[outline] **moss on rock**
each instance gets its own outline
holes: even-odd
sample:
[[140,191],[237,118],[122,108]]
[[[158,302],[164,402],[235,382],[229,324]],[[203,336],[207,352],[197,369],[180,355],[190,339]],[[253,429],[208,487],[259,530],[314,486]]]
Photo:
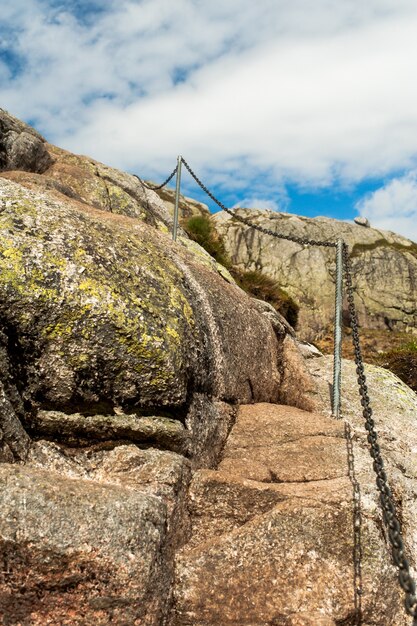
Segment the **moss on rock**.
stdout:
[[[39,334],[42,355],[36,362],[39,391],[53,402],[66,403],[74,400],[73,393],[90,398],[112,395],[116,403],[122,397],[137,402],[155,402],[164,397],[163,403],[176,403],[185,401],[186,381],[179,382],[187,366],[185,353],[180,340],[192,333],[194,322],[191,307],[182,289],[181,272],[152,238],[138,231],[134,234],[125,225],[102,221],[91,215],[48,201],[40,203],[39,198],[11,183],[5,183],[14,199],[12,203],[3,203],[0,219],[2,234],[0,241],[0,290],[3,294],[2,315],[16,326],[23,342],[26,335]],[[67,384],[58,392],[45,388],[41,380],[49,380],[54,372],[57,379],[65,373]],[[17,305],[10,311],[11,301]]]

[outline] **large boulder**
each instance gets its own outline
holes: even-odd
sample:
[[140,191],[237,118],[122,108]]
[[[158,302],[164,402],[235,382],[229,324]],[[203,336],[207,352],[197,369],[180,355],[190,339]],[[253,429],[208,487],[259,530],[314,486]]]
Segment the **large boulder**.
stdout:
[[[260,210],[237,209],[236,213],[253,223],[281,234],[316,240],[336,242],[341,237],[350,247],[353,270],[353,281],[356,294],[359,322],[366,328],[373,328],[415,331],[417,324],[417,244],[397,234],[372,228],[362,228],[358,225],[323,217],[309,218],[283,213]],[[244,225],[222,212],[215,215],[217,230],[223,235],[227,249],[234,264],[243,269],[261,271],[278,282],[300,306],[298,327],[300,336],[307,340],[313,340],[330,330],[334,320],[335,250],[331,248],[303,245],[261,233]]]
[[[313,383],[289,328],[238,288],[226,270],[181,232],[176,244],[170,236],[172,220],[161,199],[132,176],[81,156],[73,155],[51,145],[26,125],[1,111],[0,216],[0,472],[2,499],[0,556],[5,565],[0,576],[0,611],[7,623],[40,624],[160,624],[169,610],[173,553],[189,536],[185,497],[192,470],[216,465],[240,403],[285,401],[307,408],[313,401]],[[28,135],[33,148],[21,148]],[[291,392],[297,382],[307,391]]]
[[20,170],[43,173],[51,165],[53,161],[47,149],[45,140],[39,133],[29,126],[0,109],[0,170]]

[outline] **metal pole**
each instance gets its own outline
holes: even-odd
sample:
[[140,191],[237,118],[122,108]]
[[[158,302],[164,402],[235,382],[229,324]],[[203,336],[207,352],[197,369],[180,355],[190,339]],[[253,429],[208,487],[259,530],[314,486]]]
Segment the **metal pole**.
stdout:
[[341,394],[341,359],[342,337],[342,316],[343,294],[343,240],[339,239],[337,242],[336,253],[336,273],[335,296],[335,313],[334,336],[334,352],[333,375],[332,415],[336,418],[340,418]]
[[178,155],[177,160],[176,185],[175,201],[173,230],[172,235],[173,241],[176,241],[177,237],[177,233],[179,213],[180,186],[181,182],[181,173],[182,157]]

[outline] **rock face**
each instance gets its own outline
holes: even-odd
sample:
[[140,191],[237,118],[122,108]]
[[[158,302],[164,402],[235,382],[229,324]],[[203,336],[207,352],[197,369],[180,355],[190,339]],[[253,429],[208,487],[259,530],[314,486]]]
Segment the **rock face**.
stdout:
[[[169,232],[172,218],[160,198],[132,176],[52,146],[30,128],[0,110],[0,488],[0,614],[2,623],[17,626],[107,626],[303,626],[356,624],[362,610],[363,624],[406,625],[395,573],[389,561],[361,426],[354,421],[360,409],[347,398],[354,428],[355,465],[363,496],[361,569],[351,560],[357,537],[352,492],[352,467],[348,462],[344,427],[328,418],[329,362],[304,345],[305,362],[292,329],[271,307],[247,296],[221,266],[182,233],[174,245]],[[390,425],[391,400],[383,399],[386,412],[381,420],[383,449],[386,454],[411,559],[416,559],[415,512],[415,402],[405,387],[384,378],[381,385],[400,411],[399,427]]]
[[[237,213],[254,223],[280,233],[317,240],[332,241],[342,238],[349,245],[352,257],[354,285],[360,324],[367,328],[383,328],[415,331],[417,324],[417,244],[393,233],[370,228],[360,228],[356,225],[322,217],[306,218],[294,215],[267,211],[238,209]],[[235,221],[227,213],[216,214],[216,227],[224,237],[227,249],[233,261],[238,267],[250,270],[257,269],[276,280],[294,299],[300,306],[298,327],[300,336],[307,340],[313,340],[330,329],[334,315],[335,254],[334,249],[306,246],[262,234]]]
[[[1,555],[5,564],[0,578],[0,613],[23,624],[160,624],[169,604],[174,549],[187,538],[188,519],[184,504],[191,469],[215,465],[240,403],[287,401],[306,408],[310,407],[313,383],[287,325],[261,310],[201,248],[182,235],[174,245],[169,232],[172,219],[159,197],[130,175],[50,145],[33,130],[1,111],[0,229],[0,383],[0,455],[4,500],[0,519]],[[291,394],[294,380],[304,380],[306,393]]]
[[[392,562],[379,507],[372,464],[367,448],[353,363],[343,361],[343,412],[347,422],[285,406],[258,404],[241,407],[217,471],[202,469],[195,473],[190,486],[188,504],[192,528],[191,540],[177,553],[174,592],[174,604],[170,625],[175,626],[333,626],[344,624],[407,626],[410,622],[403,608],[403,601]],[[417,444],[417,396],[394,375],[376,367],[367,367],[366,371],[381,445],[403,530],[408,555],[416,562],[417,550],[416,516],[417,470],[414,451]],[[318,357],[307,361],[317,384],[318,408],[329,414],[329,389],[332,378],[330,357]]]

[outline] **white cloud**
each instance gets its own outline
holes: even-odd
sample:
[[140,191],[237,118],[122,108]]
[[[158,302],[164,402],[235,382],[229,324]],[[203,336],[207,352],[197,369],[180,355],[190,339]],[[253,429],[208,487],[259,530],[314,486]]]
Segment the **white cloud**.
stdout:
[[231,208],[247,208],[264,210],[268,210],[276,212],[283,211],[281,212],[286,212],[285,208],[280,206],[276,201],[263,198],[253,197],[245,197]]
[[384,186],[369,194],[359,201],[356,206],[360,214],[366,217],[370,220],[372,227],[398,232],[404,236],[417,242],[417,171],[412,171],[401,177],[393,179]]
[[93,4],[42,0],[16,0],[3,6],[0,38],[25,64],[25,70],[13,80],[4,81],[5,69],[0,67],[2,105],[20,117],[36,120],[38,128],[52,141],[77,152],[86,153],[111,164],[159,179],[172,169],[177,153],[182,153],[209,183],[237,190],[251,181],[253,198],[265,199],[260,172],[268,172],[269,179],[279,186],[286,181],[321,186],[337,181],[350,182],[415,166],[417,151],[417,82],[414,77],[417,52],[417,4],[412,0],[318,0],[313,3],[303,0],[227,0],[108,0],[94,18],[86,21],[71,8],[76,5],[87,7]]

